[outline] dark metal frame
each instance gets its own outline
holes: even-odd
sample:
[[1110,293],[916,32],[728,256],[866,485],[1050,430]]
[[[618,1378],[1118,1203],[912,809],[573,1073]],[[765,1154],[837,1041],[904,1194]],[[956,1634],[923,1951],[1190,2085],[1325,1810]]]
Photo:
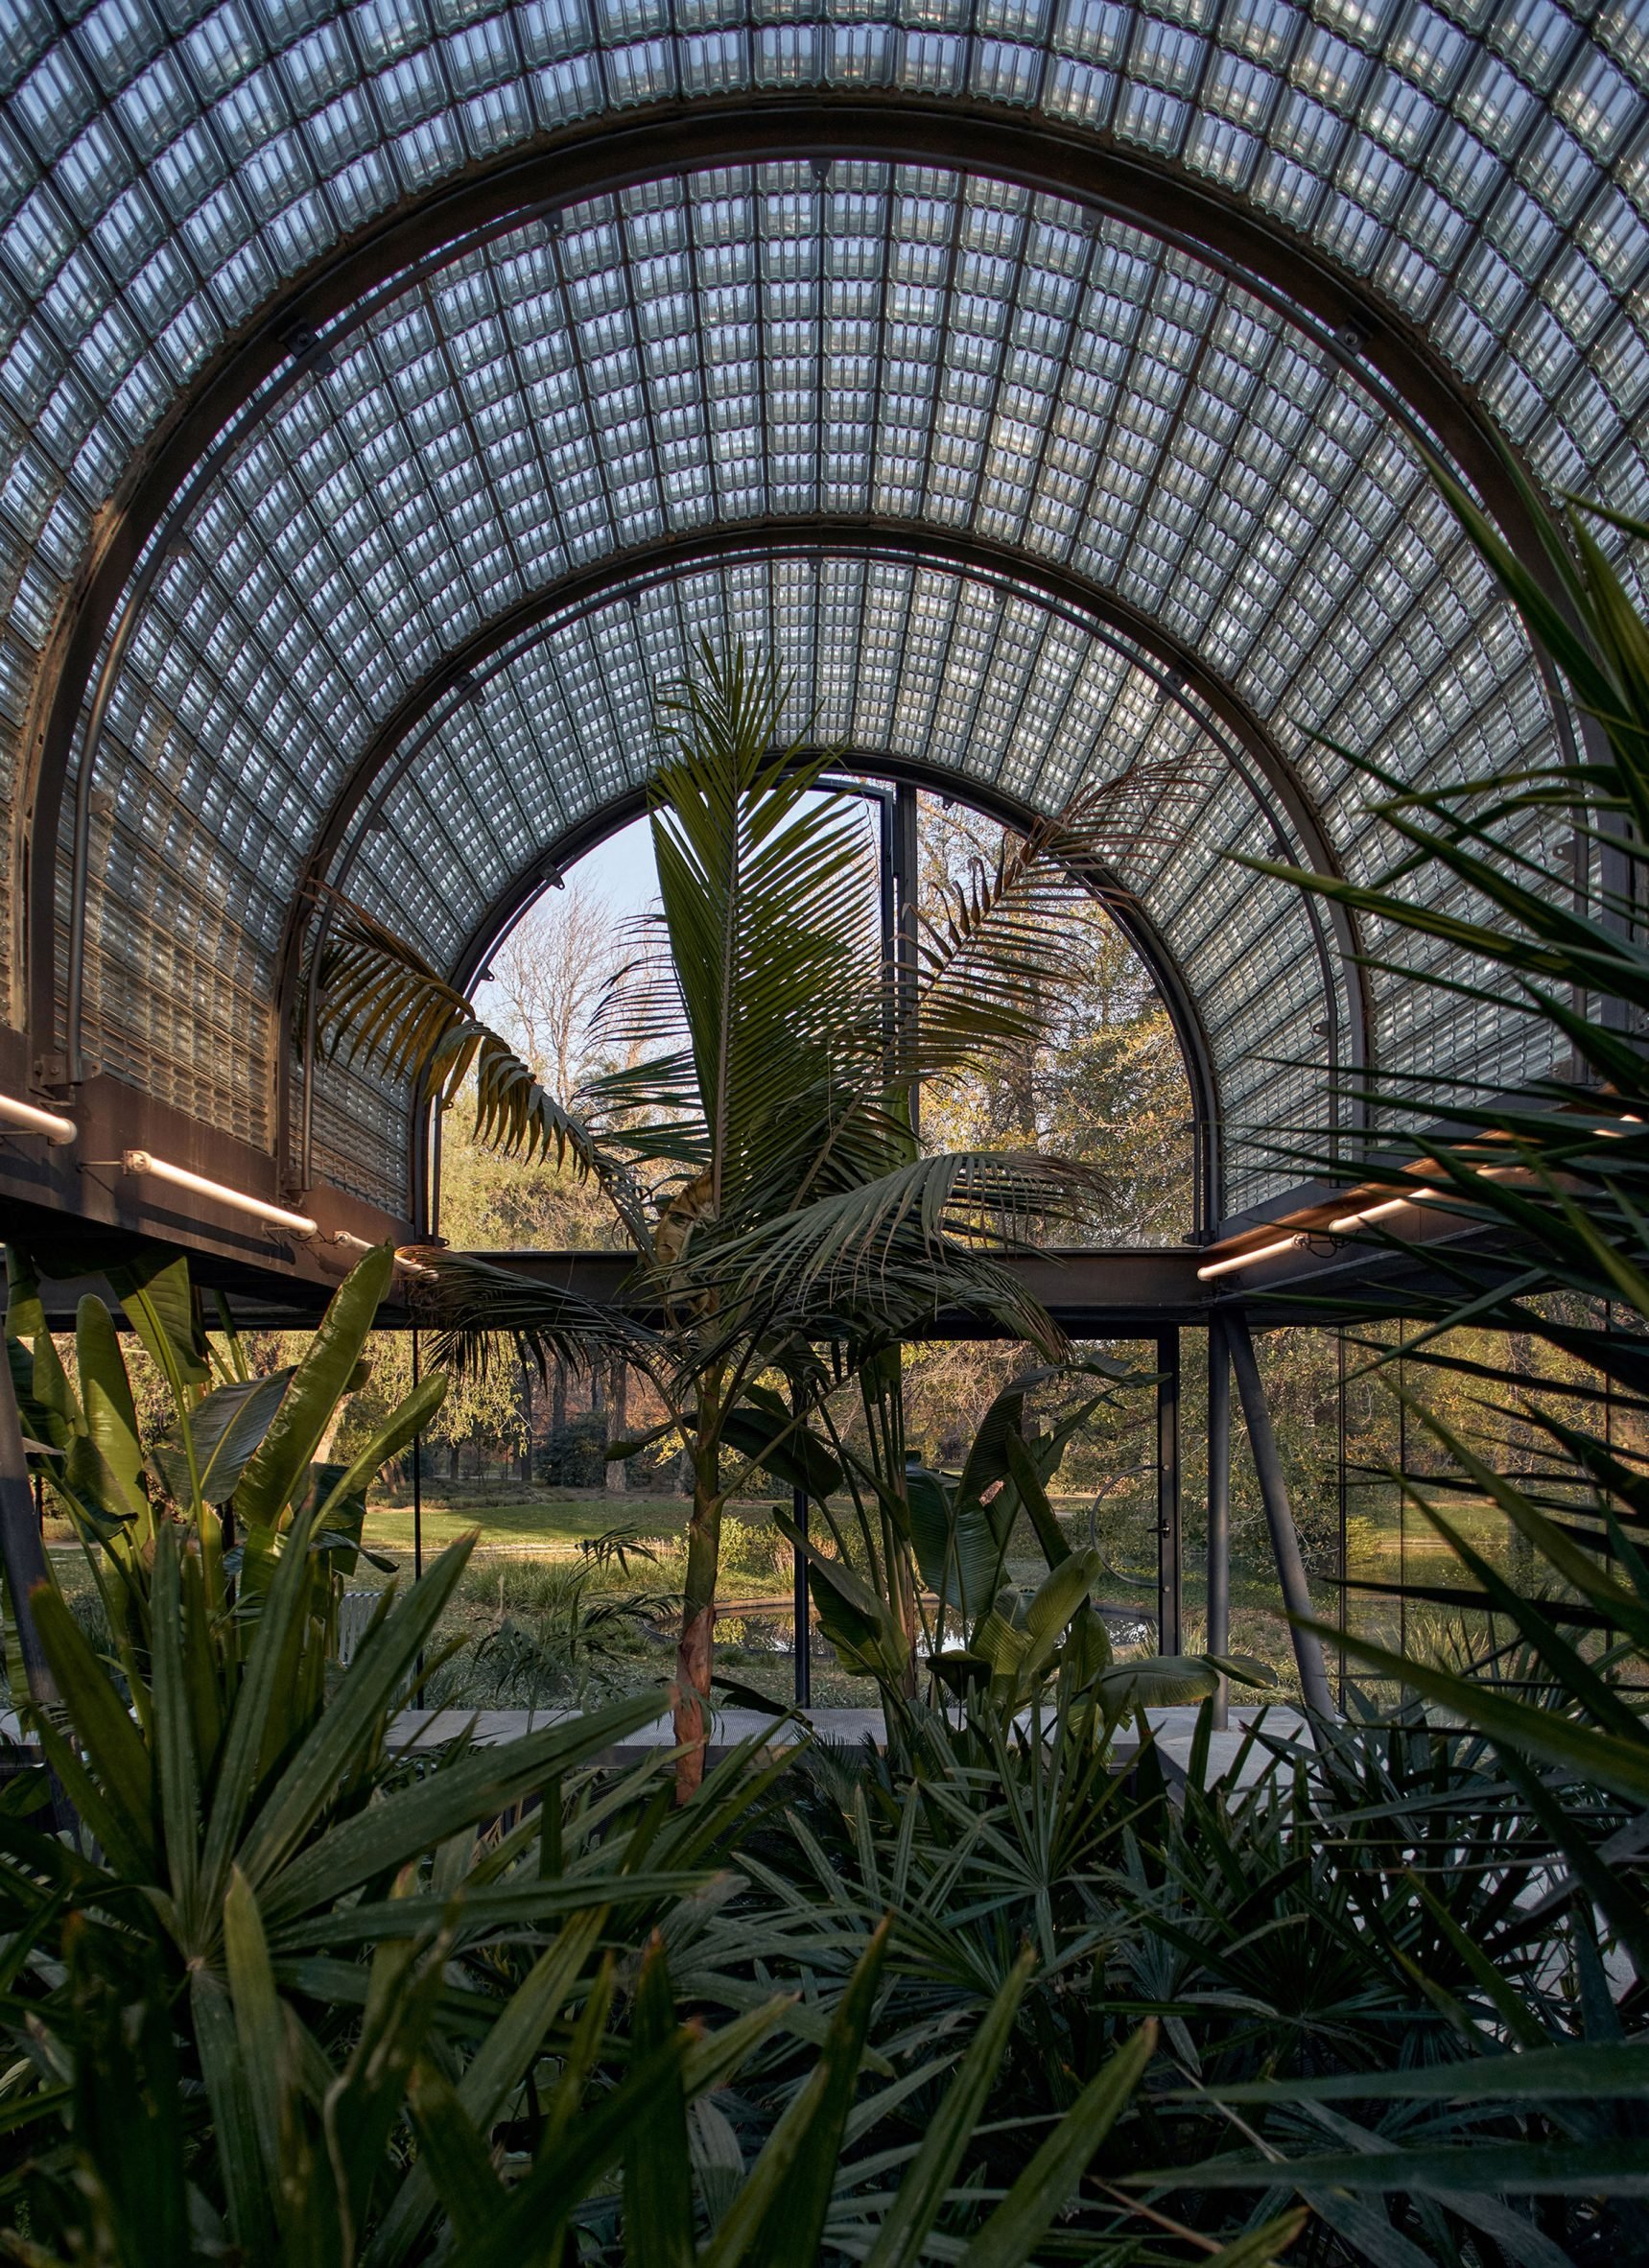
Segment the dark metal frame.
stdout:
[[[1209,1318],[1207,1336],[1208,1383],[1207,1400],[1207,1577],[1205,1650],[1218,1656],[1230,1651],[1231,1552],[1231,1367],[1224,1317],[1216,1313]],[[1228,1681],[1222,1677],[1214,1705],[1215,1729],[1226,1729],[1229,1706]]]
[[[1487,496],[1514,549],[1549,585],[1552,572],[1533,524],[1504,474],[1505,446],[1423,335],[1301,243],[1267,225],[1238,201],[1046,118],[1027,119],[992,105],[860,91],[769,95],[751,89],[732,101],[668,105],[621,122],[601,114],[403,207],[357,234],[256,321],[170,412],[111,501],[73,602],[46,657],[26,741],[26,791],[18,797],[14,862],[22,874],[30,1028],[42,1051],[57,1027],[56,857],[62,794],[76,730],[99,653],[143,548],[200,462],[200,433],[221,434],[272,378],[281,389],[299,376],[317,333],[387,278],[541,211],[665,172],[811,155],[937,163],[1068,196],[1221,268],[1296,319],[1315,320],[1322,348],[1388,396],[1392,414],[1448,453]],[[1568,721],[1560,697],[1554,704],[1563,733]]]
[[[1133,895],[1107,871],[1097,866],[1084,878],[1150,970],[1179,1044],[1191,1098],[1194,1148],[1193,1221],[1198,1235],[1210,1235],[1221,1217],[1220,1116],[1216,1068],[1198,1004],[1170,949]],[[524,910],[550,886],[544,870],[558,871],[647,810],[647,790],[638,788],[608,803],[559,837],[488,908],[453,964],[449,980],[467,991]],[[1011,827],[1024,831],[1038,815],[1019,800],[943,769],[851,748],[840,759],[874,779],[947,794]],[[411,1113],[409,1182],[415,1213],[419,1193],[427,1190],[426,1144],[415,1106]]]
[[1180,1333],[1176,1326],[1158,1334],[1156,1345],[1158,1379],[1156,1393],[1157,1437],[1158,1652],[1174,1657],[1183,1651],[1183,1515],[1180,1412],[1181,1397]]
[[[357,761],[322,823],[294,894],[279,951],[275,994],[276,1028],[293,1026],[309,932],[311,956],[329,920],[322,887],[330,878],[341,887],[364,837],[350,828],[367,807],[379,808],[457,703],[466,701],[551,627],[656,582],[741,557],[883,556],[944,566],[1001,583],[1063,615],[1145,670],[1155,674],[1165,697],[1180,704],[1238,772],[1272,834],[1274,855],[1332,878],[1342,873],[1331,837],[1299,775],[1243,702],[1147,617],[1076,577],[1003,547],[901,523],[812,514],[683,537],[612,558],[557,583],[477,632],[389,715]],[[1198,1227],[1210,1230],[1222,1214],[1216,1079],[1202,1019],[1168,946],[1123,886],[1107,876],[1100,888],[1115,910],[1126,907],[1134,937],[1166,998],[1198,1096]],[[1336,903],[1302,896],[1322,980],[1330,1090],[1372,1069],[1372,1005],[1355,916]],[[452,973],[465,988],[518,912],[554,873],[623,820],[610,816],[640,796],[612,804],[554,839],[493,903]],[[314,1034],[311,1017],[303,1038],[304,1107],[294,1187],[307,1187]],[[291,1154],[292,1061],[281,1048],[276,1072],[277,1155]],[[933,766],[921,778],[983,808],[989,791]],[[1023,827],[1031,815],[1028,806],[999,796],[996,815]],[[899,764],[856,749],[853,759],[896,779]]]

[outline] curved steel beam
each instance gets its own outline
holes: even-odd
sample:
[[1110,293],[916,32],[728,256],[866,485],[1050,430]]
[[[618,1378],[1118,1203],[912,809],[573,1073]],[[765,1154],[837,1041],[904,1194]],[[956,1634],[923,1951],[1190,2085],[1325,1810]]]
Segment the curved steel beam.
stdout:
[[[1224,1213],[1217,1068],[1197,1003],[1170,947],[1133,893],[1097,862],[1082,877],[1148,968],[1178,1041],[1190,1096],[1194,1148],[1193,1230],[1211,1234]],[[450,980],[467,992],[520,915],[549,885],[545,870],[562,868],[645,813],[648,791],[633,789],[573,824],[499,892],[469,934],[449,971]],[[866,775],[940,792],[1023,833],[1039,816],[1030,806],[983,783],[969,781],[939,767],[849,748],[842,760]],[[409,1108],[410,1175],[414,1213],[427,1193],[428,1146],[420,1134],[418,1111]]]
[[[1160,665],[1159,681],[1207,733],[1211,724],[1272,827],[1274,851],[1331,877],[1340,873],[1336,851],[1308,791],[1245,702],[1146,615],[1089,582],[1030,555],[911,523],[817,516],[746,522],[712,533],[698,532],[614,556],[559,581],[483,627],[398,705],[363,750],[321,825],[290,907],[279,949],[275,992],[277,1031],[290,1030],[298,995],[305,933],[326,880],[359,813],[375,796],[382,800],[436,727],[430,721],[449,697],[463,697],[538,630],[631,590],[739,555],[891,555],[913,564],[948,567],[1038,601],[1126,652],[1130,648],[1110,635],[1117,627]],[[1355,917],[1339,907],[1306,901],[1322,972],[1330,1045],[1329,1078],[1365,1075],[1372,1063],[1372,1007]],[[277,1075],[277,1122],[284,1157],[291,1108],[291,1063],[283,1045]],[[947,791],[974,800],[971,783],[946,772]],[[1348,1028],[1341,1032],[1338,997],[1343,986]],[[554,845],[535,864],[564,855]]]
[[1515,551],[1548,584],[1552,574],[1535,526],[1504,477],[1504,446],[1424,335],[1300,241],[1264,223],[1237,200],[1056,123],[978,102],[855,91],[767,94],[752,89],[725,102],[673,104],[620,120],[603,114],[579,122],[528,152],[515,152],[379,219],[337,249],[248,326],[169,412],[98,519],[96,534],[43,659],[25,732],[13,850],[23,910],[30,1028],[42,1046],[56,1024],[55,872],[62,792],[78,721],[101,647],[142,550],[201,456],[200,435],[223,430],[310,337],[388,277],[468,236],[506,227],[534,208],[567,203],[665,172],[813,155],[923,163],[1021,182],[1104,211],[1239,277],[1246,287],[1318,323],[1324,348],[1369,382],[1372,371],[1390,389],[1393,413],[1428,431],[1486,497]]

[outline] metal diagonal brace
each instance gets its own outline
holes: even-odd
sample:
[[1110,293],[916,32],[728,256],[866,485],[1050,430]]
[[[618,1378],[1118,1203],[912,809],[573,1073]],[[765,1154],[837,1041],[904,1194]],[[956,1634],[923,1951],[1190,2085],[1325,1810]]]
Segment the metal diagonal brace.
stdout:
[[1315,1618],[1285,1480],[1246,1316],[1236,1310],[1224,1317],[1228,1344],[1260,1485],[1281,1585],[1303,1697],[1310,1713],[1328,1715],[1335,1713],[1319,1641],[1301,1622]]

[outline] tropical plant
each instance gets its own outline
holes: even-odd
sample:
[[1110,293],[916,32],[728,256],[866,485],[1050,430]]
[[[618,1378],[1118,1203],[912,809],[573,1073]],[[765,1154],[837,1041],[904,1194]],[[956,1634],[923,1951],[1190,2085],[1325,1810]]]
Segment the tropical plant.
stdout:
[[[878,1681],[891,1735],[910,1739],[919,1666],[933,1692],[956,1694],[1004,1722],[1045,1699],[1062,1724],[1082,1725],[1089,1735],[1145,1704],[1194,1701],[1218,1691],[1222,1677],[1256,1686],[1274,1682],[1268,1669],[1243,1656],[1160,1656],[1117,1663],[1094,1593],[1106,1565],[1097,1547],[1072,1544],[1047,1493],[1062,1458],[1100,1409],[1116,1409],[1130,1392],[1155,1385],[1155,1375],[1099,1357],[1023,1370],[989,1405],[956,1476],[905,1460],[897,1494],[884,1477],[889,1458],[860,1453],[834,1420],[828,1399],[816,1405],[816,1424],[794,1426],[781,1398],[758,1384],[732,1428],[732,1437],[770,1477],[806,1500],[824,1524],[809,1534],[780,1512],[775,1524],[807,1561],[820,1623],[844,1667]],[[924,1592],[912,1594],[914,1634],[899,1614],[899,1593],[885,1574],[888,1537],[905,1537]],[[1009,1554],[1022,1523],[1029,1528],[1048,1571],[1033,1585],[1010,1580]],[[1049,1426],[1026,1416],[1031,1402],[1051,1403]]]
[[79,1302],[72,1380],[47,1329],[32,1261],[15,1245],[9,1247],[8,1358],[33,1463],[82,1545],[134,1709],[145,1722],[150,1704],[151,1595],[161,1534],[177,1531],[189,1539],[177,1571],[187,1604],[186,1653],[205,1736],[231,1703],[245,1644],[293,1521],[304,1509],[312,1515],[301,1631],[271,1728],[276,1744],[318,1707],[334,1641],[337,1595],[359,1557],[368,1483],[429,1422],[446,1391],[444,1379],[433,1375],[401,1400],[345,1465],[324,1461],[342,1402],[364,1376],[363,1349],[394,1264],[388,1246],[367,1254],[337,1290],[297,1365],[254,1377],[232,1328],[210,1339],[202,1329],[183,1259],[156,1250],[115,1264],[107,1273],[124,1313],[166,1387],[172,1419],[157,1438],[141,1438],[133,1391],[110,1309],[93,1293]]
[[[1388,794],[1375,807],[1406,846],[1390,875],[1361,886],[1282,872],[1383,924],[1387,967],[1405,934],[1443,940],[1473,974],[1443,978],[1426,966],[1398,966],[1403,980],[1521,1010],[1553,1031],[1560,1066],[1514,1100],[1466,1080],[1429,1082],[1423,1107],[1384,1088],[1369,1098],[1416,1131],[1367,1167],[1366,1180],[1456,1233],[1419,1244],[1415,1212],[1395,1207],[1363,1235],[1424,1259],[1440,1288],[1409,1293],[1412,1327],[1369,1353],[1372,1365],[1467,1384],[1481,1405],[1475,1440],[1401,1385],[1414,1436],[1430,1444],[1436,1478],[1394,1472],[1393,1480],[1450,1551],[1465,1583],[1408,1585],[1410,1597],[1477,1611],[1490,1639],[1475,1663],[1419,1662],[1352,1632],[1323,1633],[1432,1714],[1426,1735],[1440,1758],[1472,1740],[1496,1758],[1500,1784],[1476,1799],[1484,1832],[1512,1818],[1540,1866],[1533,1878],[1503,1850],[1485,1861],[1501,1904],[1488,1929],[1450,1928],[1470,1982],[1449,1989],[1416,1964],[1471,2067],[1412,2067],[1243,2085],[1225,2095],[1250,2120],[1261,2104],[1293,2120],[1295,2149],[1245,2151],[1198,2171],[1211,2188],[1274,2189],[1282,2172],[1307,2195],[1343,2197],[1342,2233],[1378,2257],[1391,2247],[1368,2216],[1399,2199],[1433,2238],[1465,2221],[1508,2258],[1549,2261],[1633,2256],[1646,2242],[1641,2159],[1645,1991],[1649,1989],[1649,1736],[1642,1699],[1649,1681],[1649,1085],[1640,1037],[1649,976],[1638,913],[1649,838],[1649,629],[1589,520],[1642,541],[1649,530],[1596,508],[1575,508],[1562,534],[1523,488],[1548,552],[1544,582],[1515,558],[1474,502],[1440,469],[1438,477],[1466,531],[1590,721],[1583,757],[1416,793],[1365,764]],[[1593,883],[1573,904],[1519,832],[1554,812],[1569,813]],[[1531,1391],[1527,1363],[1466,1351],[1449,1334],[1468,1324],[1544,1342],[1565,1358],[1565,1375]],[[1382,1807],[1420,1850],[1439,1829],[1439,1802],[1413,1786]],[[1461,1522],[1463,1507],[1499,1516],[1519,1547],[1517,1577]],[[1514,1476],[1498,1470],[1484,1431],[1537,1444]],[[1453,879],[1454,891],[1417,897],[1408,878],[1425,865]],[[1506,2219],[1507,2198],[1540,2197],[1539,2233]],[[1436,1896],[1422,1868],[1413,1895],[1436,1920]]]
[[[82,1306],[74,1389],[41,1329],[15,1357],[41,1460],[93,1556],[104,1555],[119,1658],[102,1660],[50,1582],[29,1603],[59,1699],[35,1727],[72,1824],[47,1832],[44,1783],[12,1783],[0,1805],[0,1926],[7,1944],[0,2022],[12,2055],[0,2093],[11,2252],[37,2264],[91,2256],[131,2266],[225,2257],[391,2267],[427,2252],[465,2264],[566,2259],[575,2223],[631,2261],[802,2259],[856,2232],[887,2262],[916,2259],[941,2215],[979,2263],[1023,2261],[1068,2202],[1151,2053],[1148,2027],[1101,2069],[993,2202],[955,2181],[1031,1970],[1029,1956],[1004,1978],[971,2044],[959,2038],[921,2067],[935,2113],[922,2147],[852,2159],[881,2112],[858,2098],[889,1930],[872,1921],[838,1938],[837,1989],[804,2020],[743,1963],[710,1988],[730,2019],[715,2029],[677,2017],[664,1948],[718,1879],[714,1864],[784,1768],[746,1750],[717,1769],[689,1811],[648,1801],[670,1757],[614,1780],[589,1767],[657,1712],[648,1693],[492,1747],[409,1755],[396,1714],[459,1585],[470,1545],[453,1546],[401,1601],[390,1585],[346,1672],[327,1671],[339,1560],[359,1546],[359,1497],[372,1460],[433,1403],[436,1381],[341,1476],[312,1463],[386,1281],[388,1254],[362,1264],[295,1370],[209,1387],[182,1264],[144,1263],[121,1292],[174,1384],[175,1422],[159,1443],[139,1440],[106,1310]],[[709,2098],[787,2039],[790,2075],[747,2163],[737,2145],[713,2173],[693,2137],[729,2132]],[[16,1269],[12,1319],[25,1330],[37,1319],[30,1278]]]
[[[916,1627],[895,1352],[903,1335],[947,1308],[968,1308],[1057,1356],[1060,1335],[990,1253],[1095,1186],[1091,1171],[1030,1150],[923,1154],[914,1130],[914,1092],[1035,1038],[1058,986],[1058,907],[1074,896],[1109,832],[1132,828],[1139,789],[1165,767],[1143,764],[1011,844],[887,963],[863,833],[854,804],[821,789],[830,759],[781,732],[789,692],[775,666],[704,649],[692,681],[665,698],[651,822],[663,908],[605,1007],[607,1033],[632,1060],[569,1101],[548,1097],[464,1001],[379,926],[346,910],[318,979],[319,1028],[329,1049],[373,1060],[450,1102],[473,1069],[480,1133],[524,1152],[553,1148],[606,1193],[637,1256],[629,1307],[662,1318],[661,1336],[630,1357],[652,1372],[694,1473],[677,1684],[684,1796],[700,1767],[722,1507],[749,1471],[733,1433],[749,1413],[770,1432],[764,1377],[781,1379],[789,1428],[848,1378],[860,1380],[880,1478],[883,1587],[907,1636]],[[566,1320],[563,1302],[516,1274],[436,1256],[424,1290],[453,1330],[441,1358],[460,1361],[503,1332],[530,1352]]]

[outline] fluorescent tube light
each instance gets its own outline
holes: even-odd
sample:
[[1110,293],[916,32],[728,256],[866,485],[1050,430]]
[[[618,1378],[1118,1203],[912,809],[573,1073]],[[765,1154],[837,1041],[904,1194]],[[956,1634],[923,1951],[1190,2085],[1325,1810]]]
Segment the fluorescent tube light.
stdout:
[[61,1115],[6,1095],[0,1095],[0,1121],[20,1130],[41,1135],[54,1146],[69,1145],[77,1139],[78,1129],[75,1122]]
[[1310,1239],[1305,1234],[1294,1234],[1281,1240],[1207,1264],[1196,1270],[1198,1281],[1207,1281],[1286,1252],[1306,1248]]
[[271,1226],[284,1229],[301,1238],[318,1235],[317,1221],[246,1193],[165,1161],[143,1149],[127,1149],[121,1161],[126,1174],[148,1174],[182,1190],[205,1197],[250,1216]]
[[1409,1194],[1390,1198],[1330,1221],[1330,1233],[1336,1235],[1350,1235],[1364,1225],[1389,1217],[1410,1206],[1435,1199],[1443,1193],[1425,1187]]

